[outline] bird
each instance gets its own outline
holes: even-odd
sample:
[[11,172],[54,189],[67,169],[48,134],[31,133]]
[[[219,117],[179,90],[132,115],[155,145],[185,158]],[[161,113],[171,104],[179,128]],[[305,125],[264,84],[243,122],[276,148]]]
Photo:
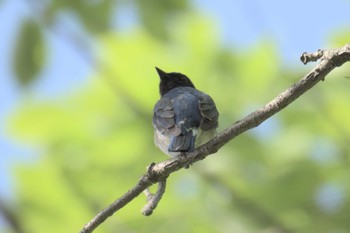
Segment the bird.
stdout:
[[218,125],[219,113],[213,100],[209,95],[197,89],[189,78],[185,74],[174,72],[167,73],[157,67],[155,67],[160,79],[159,88],[160,98],[156,103],[153,110],[153,117],[154,139],[155,145],[164,153],[172,157],[174,157],[185,154],[187,152],[193,152],[199,146],[208,141],[215,136]]

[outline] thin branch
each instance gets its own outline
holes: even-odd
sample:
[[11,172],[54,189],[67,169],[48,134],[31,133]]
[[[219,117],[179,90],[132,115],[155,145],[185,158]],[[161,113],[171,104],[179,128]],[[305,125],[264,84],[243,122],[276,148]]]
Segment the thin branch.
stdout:
[[91,232],[98,226],[117,211],[123,207],[131,201],[147,188],[152,185],[152,183],[147,173],[140,179],[138,183],[121,197],[115,201],[109,206],[96,215],[89,223],[87,223],[81,231],[81,233],[86,233]]
[[203,159],[219,150],[224,145],[237,136],[248,130],[258,126],[267,119],[283,109],[319,82],[325,78],[327,74],[337,67],[342,65],[346,62],[350,61],[350,43],[339,49],[329,50],[320,50],[315,54],[304,53],[301,58],[302,62],[305,64],[316,59],[320,59],[320,63],[310,72],[299,81],[280,94],[274,99],[263,107],[250,114],[219,133],[212,139],[203,145],[197,148],[194,152],[185,154],[185,156],[181,156],[164,161],[157,164],[152,163],[147,172],[135,186],[120,198],[96,215],[83,229],[80,233],[87,233],[91,232],[106,219],[128,203],[146,189],[153,184],[164,180],[172,173],[193,163]]
[[159,182],[158,183],[158,188],[156,193],[154,194],[151,193],[147,187],[146,191],[145,189],[144,192],[146,195],[147,200],[147,204],[145,205],[141,211],[143,215],[148,216],[150,216],[153,212],[153,211],[157,206],[166,190],[166,180],[164,180]]
[[305,52],[301,55],[300,60],[305,64],[319,60],[323,55],[323,50],[318,50],[317,52],[311,53],[307,53]]

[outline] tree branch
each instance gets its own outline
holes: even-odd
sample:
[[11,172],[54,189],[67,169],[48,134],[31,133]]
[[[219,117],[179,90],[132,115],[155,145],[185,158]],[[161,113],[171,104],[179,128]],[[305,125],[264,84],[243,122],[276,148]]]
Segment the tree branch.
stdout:
[[185,154],[156,164],[152,163],[148,168],[146,173],[135,186],[105,209],[99,213],[88,223],[84,227],[81,233],[90,233],[98,226],[109,217],[136,197],[143,191],[153,184],[161,181],[165,181],[170,174],[193,163],[203,159],[216,152],[223,146],[235,137],[248,130],[258,126],[267,119],[276,113],[282,110],[315,85],[320,81],[325,79],[326,75],[336,67],[343,65],[346,62],[350,61],[350,43],[339,49],[327,50],[320,50],[315,53],[303,53],[300,60],[305,64],[311,61],[315,61],[320,60],[320,63],[310,72],[301,79],[264,106],[238,121],[218,134],[208,142],[197,148],[194,152]]
[[148,188],[145,190],[144,191],[145,194],[148,202],[147,203],[143,208],[141,212],[142,212],[143,215],[148,216],[152,214],[154,209],[156,208],[162,197],[165,191],[166,187],[166,180],[165,180],[158,182],[158,189],[156,193],[154,194],[151,193]]

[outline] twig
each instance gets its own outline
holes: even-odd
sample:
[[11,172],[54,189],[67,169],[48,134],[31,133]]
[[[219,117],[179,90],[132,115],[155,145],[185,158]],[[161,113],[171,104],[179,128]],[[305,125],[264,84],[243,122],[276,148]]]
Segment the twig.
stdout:
[[146,173],[142,178],[141,178],[137,184],[121,197],[115,201],[109,206],[96,215],[89,223],[87,223],[81,231],[81,233],[86,233],[91,232],[98,226],[117,211],[123,207],[131,201],[136,197],[144,190],[148,188],[148,187],[153,184],[151,183]]
[[147,187],[146,191],[145,189],[144,192],[146,195],[147,200],[147,204],[145,205],[141,211],[143,215],[148,216],[150,216],[153,212],[153,211],[157,206],[161,199],[166,189],[166,180],[165,180],[158,182],[158,188],[156,193],[154,194],[151,193]]
[[219,133],[211,140],[198,148],[193,152],[155,164],[151,164],[147,172],[135,186],[120,198],[93,218],[84,228],[80,233],[90,233],[99,225],[110,216],[128,203],[146,189],[153,184],[164,180],[172,173],[190,164],[203,159],[209,155],[218,151],[221,147],[240,134],[248,130],[258,126],[264,121],[276,113],[282,110],[312,87],[325,78],[326,75],[336,67],[342,65],[346,62],[350,61],[350,43],[339,49],[329,50],[322,50],[322,55],[320,55],[320,51],[315,54],[303,53],[302,58],[303,64],[320,59],[320,63],[315,68],[296,83],[280,94],[274,99],[263,107],[250,114]]
[[322,57],[323,55],[323,50],[319,49],[317,52],[311,53],[307,53],[305,52],[301,55],[300,60],[306,65],[307,63],[316,61]]

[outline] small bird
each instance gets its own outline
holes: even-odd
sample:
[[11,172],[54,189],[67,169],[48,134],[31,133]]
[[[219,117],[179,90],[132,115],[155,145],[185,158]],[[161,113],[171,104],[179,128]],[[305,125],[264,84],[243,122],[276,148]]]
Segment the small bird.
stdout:
[[167,73],[156,67],[156,69],[160,77],[159,91],[161,97],[155,105],[153,112],[153,126],[155,131],[154,136],[155,145],[166,154],[175,157],[185,152],[192,152],[197,147],[210,140],[216,133],[216,129],[218,126],[218,120],[219,114],[212,98],[208,95],[196,89],[190,79],[184,74],[173,72]]

